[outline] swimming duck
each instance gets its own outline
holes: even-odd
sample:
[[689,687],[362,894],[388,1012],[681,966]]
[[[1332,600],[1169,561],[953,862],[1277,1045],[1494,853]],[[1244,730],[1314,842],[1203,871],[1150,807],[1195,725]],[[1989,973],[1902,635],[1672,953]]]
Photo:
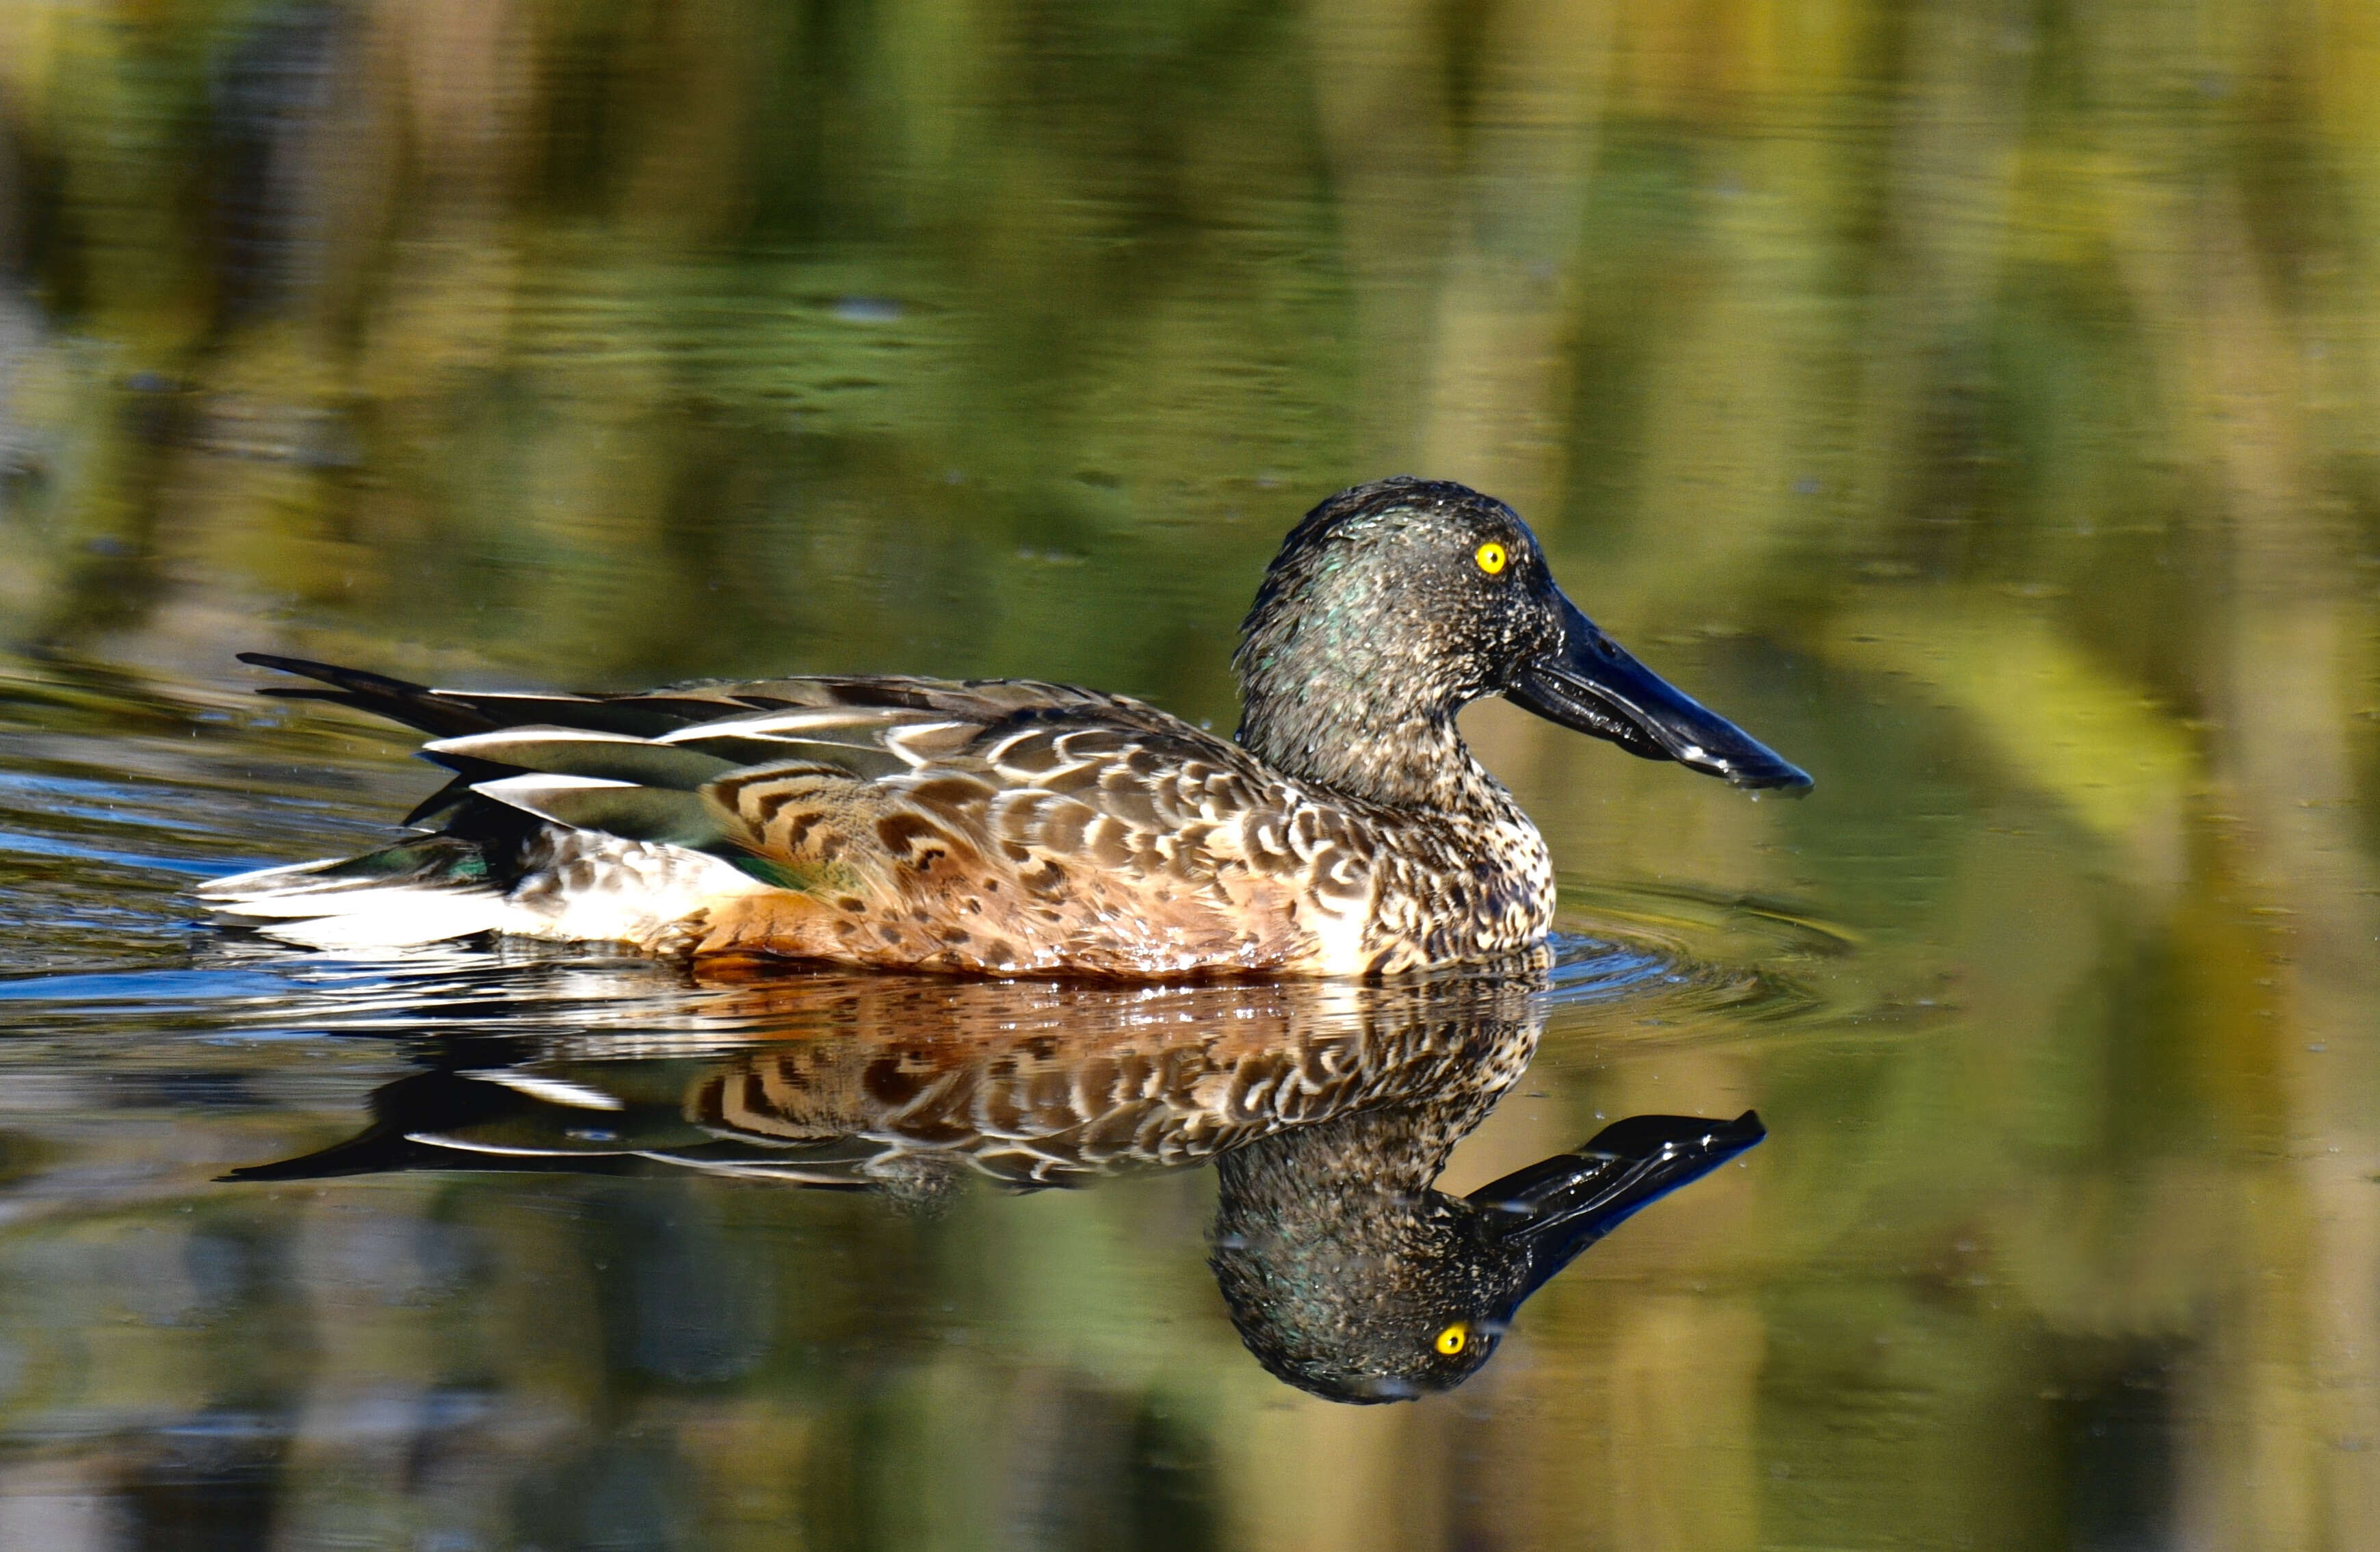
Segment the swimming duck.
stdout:
[[735,1013],[747,1038],[701,1055],[654,1055],[639,1034],[511,1041],[448,1038],[431,1047],[438,1067],[382,1087],[363,1133],[310,1155],[233,1171],[226,1179],[273,1182],[412,1169],[607,1173],[690,1170],[800,1187],[872,1191],[915,1209],[944,1206],[970,1175],[1016,1191],[1080,1184],[1120,1173],[1215,1164],[1220,1175],[1209,1265],[1244,1345],[1277,1378],[1336,1401],[1406,1399],[1463,1383],[1492,1357],[1524,1301],[1623,1219],[1761,1141],[1760,1120],[1637,1116],[1462,1197],[1433,1189],[1451,1153],[1528,1068],[1543,1027],[1545,976],[1512,973],[1452,972],[1357,986],[1294,980],[1151,987],[831,973],[761,984]]
[[641,693],[549,694],[441,690],[355,669],[257,653],[241,659],[315,681],[263,692],[346,703],[433,735],[420,752],[455,776],[405,822],[424,832],[363,856],[243,873],[199,890],[218,911],[289,941],[333,947],[395,946],[491,933],[573,941],[617,941],[701,964],[794,960],[1003,975],[1053,973],[1151,978],[1208,973],[1379,974],[1491,959],[1542,941],[1555,908],[1551,859],[1536,826],[1463,744],[1455,716],[1470,701],[1498,693],[1551,722],[1750,788],[1806,788],[1809,776],[1652,673],[1606,635],[1557,588],[1536,540],[1512,508],[1466,486],[1396,476],[1329,497],[1290,532],[1262,581],[1235,658],[1245,716],[1230,742],[1133,698],[1038,681],[830,677],[691,683]]

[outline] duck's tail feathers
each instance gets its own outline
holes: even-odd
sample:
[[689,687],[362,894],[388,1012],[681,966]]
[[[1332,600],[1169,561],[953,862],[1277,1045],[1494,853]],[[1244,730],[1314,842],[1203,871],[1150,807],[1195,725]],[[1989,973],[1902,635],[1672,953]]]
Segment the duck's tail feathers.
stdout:
[[[498,816],[485,839],[452,833],[414,837],[359,857],[270,868],[212,881],[195,891],[218,915],[284,941],[326,949],[398,948],[489,934],[564,941],[635,943],[663,953],[676,925],[695,920],[719,901],[766,886],[760,876],[704,850],[543,821],[535,813],[480,798]],[[587,792],[628,804],[649,789],[622,787],[577,788],[565,785],[555,794]],[[699,806],[692,794],[674,794],[683,806]]]
[[417,837],[355,858],[271,867],[215,879],[193,891],[217,914],[269,933],[275,937],[321,948],[397,947],[443,941],[486,932],[520,931],[522,910],[489,881],[489,862],[480,847],[451,836]]
[[238,661],[317,680],[317,686],[270,685],[257,692],[272,698],[313,700],[340,704],[393,720],[441,738],[487,731],[499,724],[480,709],[430,687],[362,670],[258,652],[237,653]]
[[263,653],[245,652],[236,654],[239,661],[316,681],[307,685],[267,685],[257,691],[268,697],[329,702],[383,717],[445,739],[536,724],[650,738],[737,711],[748,703],[694,693],[684,699],[664,694],[625,695],[469,690],[434,688],[360,669]]
[[[217,913],[288,941],[325,947],[405,947],[490,933],[561,939],[648,942],[722,898],[790,884],[792,874],[763,854],[753,825],[731,798],[778,779],[847,782],[917,762],[880,743],[889,733],[925,737],[933,728],[909,709],[795,706],[738,713],[735,700],[510,694],[441,690],[359,670],[263,654],[241,654],[243,660],[315,681],[265,692],[336,702],[433,733],[420,752],[454,777],[406,818],[407,825],[439,827],[356,858],[271,868],[214,881],[196,891]],[[698,718],[722,719],[693,736],[675,736]]]

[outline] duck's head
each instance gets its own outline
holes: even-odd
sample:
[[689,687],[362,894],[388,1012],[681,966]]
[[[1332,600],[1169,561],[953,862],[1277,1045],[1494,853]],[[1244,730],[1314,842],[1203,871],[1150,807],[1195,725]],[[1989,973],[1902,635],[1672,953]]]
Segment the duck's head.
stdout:
[[1507,505],[1460,484],[1397,476],[1348,489],[1318,505],[1289,534],[1257,593],[1235,661],[1246,709],[1240,741],[1281,768],[1335,781],[1382,767],[1424,727],[1451,728],[1453,715],[1473,700],[1499,693],[1548,721],[1614,742],[1642,758],[1671,760],[1747,788],[1807,788],[1811,778],[1741,729],[1667,683],[1607,636],[1557,586],[1535,535]]
[[1554,1155],[1460,1198],[1352,1168],[1342,1149],[1321,1169],[1305,1168],[1307,1138],[1289,1133],[1226,1156],[1212,1266],[1244,1344],[1278,1378],[1326,1399],[1360,1404],[1406,1399],[1460,1386],[1489,1361],[1524,1302],[1585,1250],[1641,1209],[1753,1147],[1767,1134],[1755,1113],[1729,1121],[1648,1114],[1615,1122],[1573,1153]]

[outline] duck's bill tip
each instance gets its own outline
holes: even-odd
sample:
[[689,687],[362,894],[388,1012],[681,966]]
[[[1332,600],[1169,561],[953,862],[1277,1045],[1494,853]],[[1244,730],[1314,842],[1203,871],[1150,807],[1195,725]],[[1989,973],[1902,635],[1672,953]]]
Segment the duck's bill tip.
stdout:
[[1714,770],[1711,774],[1722,776],[1730,785],[1739,788],[1778,797],[1798,799],[1807,794],[1815,786],[1814,778],[1803,769],[1779,759],[1767,765]]

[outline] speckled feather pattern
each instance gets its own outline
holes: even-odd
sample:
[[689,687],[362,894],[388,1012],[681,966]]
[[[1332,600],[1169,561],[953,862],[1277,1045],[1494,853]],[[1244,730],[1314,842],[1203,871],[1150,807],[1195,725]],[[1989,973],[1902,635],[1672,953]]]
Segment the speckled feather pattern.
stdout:
[[1535,828],[1485,773],[1473,768],[1479,800],[1458,810],[1395,813],[1277,776],[1238,748],[1142,703],[1106,697],[1016,714],[1001,704],[1017,687],[904,682],[905,691],[934,702],[937,743],[906,770],[870,779],[831,767],[735,772],[706,788],[757,852],[812,882],[807,890],[743,896],[713,910],[695,953],[754,953],[996,973],[1062,970],[1137,976],[1236,971],[1391,972],[1492,956],[1538,940],[1552,916],[1551,864]]
[[742,1052],[708,1073],[686,1095],[686,1117],[717,1134],[785,1148],[840,1142],[854,1178],[897,1182],[934,1175],[904,1160],[962,1159],[976,1171],[1015,1185],[1062,1185],[1123,1169],[1190,1166],[1281,1131],[1427,1096],[1431,1121],[1421,1152],[1437,1162],[1529,1064],[1538,1035],[1529,996],[1537,983],[1524,962],[1509,979],[1476,978],[1367,992],[1350,1004],[1291,982],[1270,991],[1188,985],[1149,999],[1026,984],[980,1011],[984,1027],[973,1033],[939,1000],[932,1019],[901,1009],[915,985],[872,988],[833,984],[758,995],[749,1014],[775,1020],[831,1019],[841,1039],[785,1041]]

